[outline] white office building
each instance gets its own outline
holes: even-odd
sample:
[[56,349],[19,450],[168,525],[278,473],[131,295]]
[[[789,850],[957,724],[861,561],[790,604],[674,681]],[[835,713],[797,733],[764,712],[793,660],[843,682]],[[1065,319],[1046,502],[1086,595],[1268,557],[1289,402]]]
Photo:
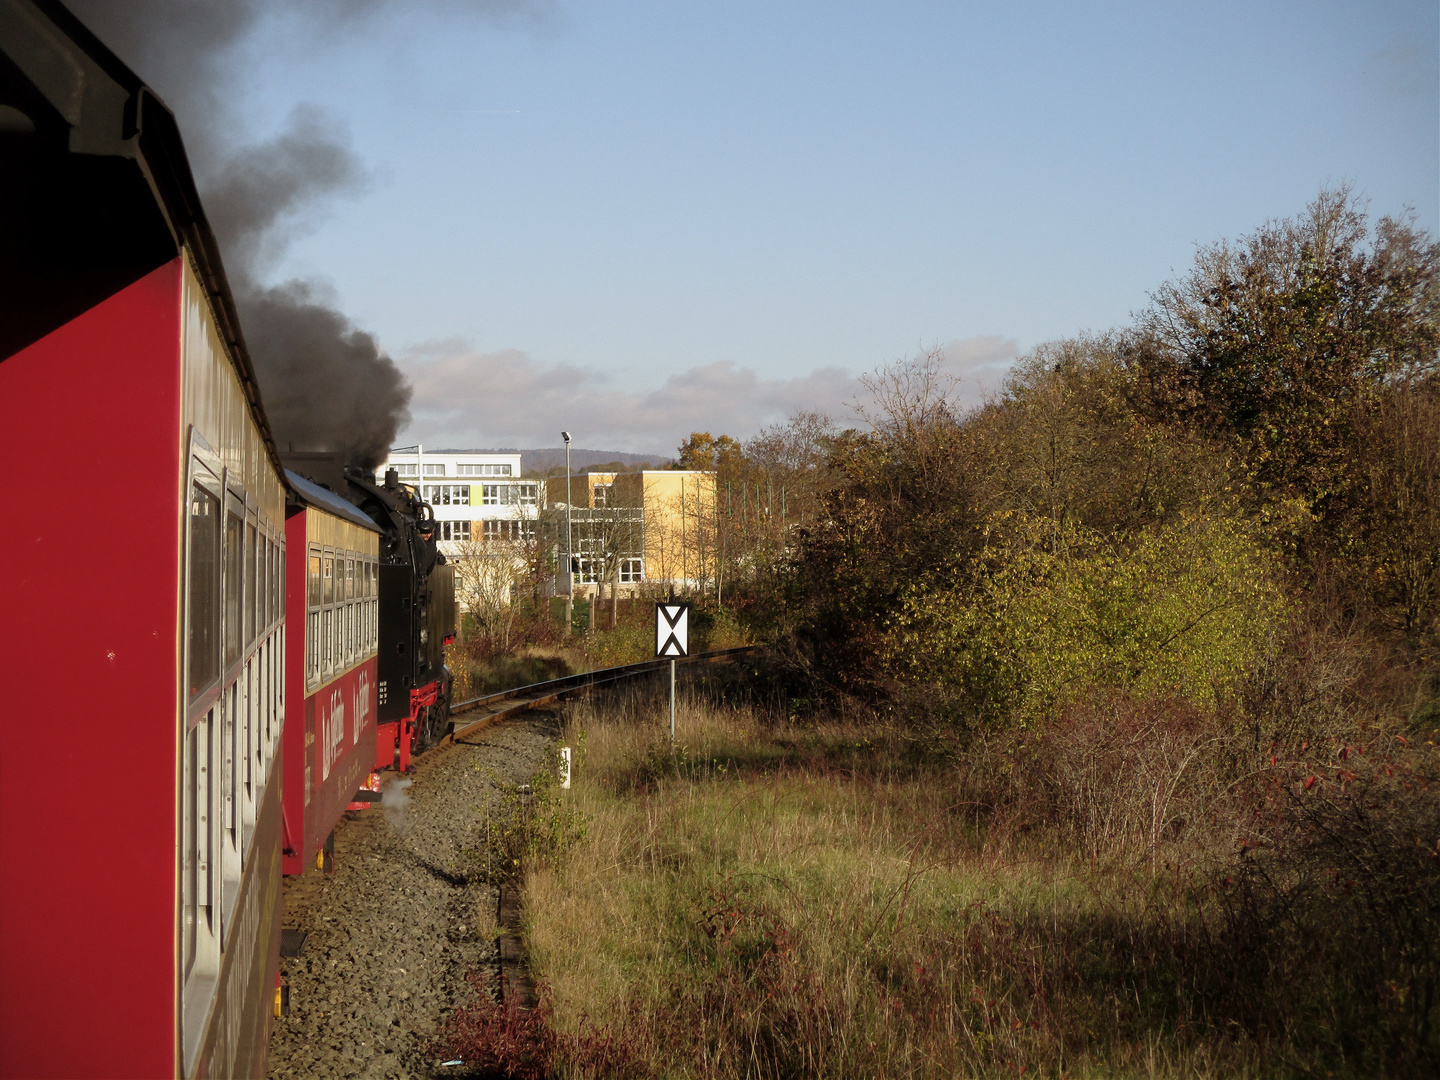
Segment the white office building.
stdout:
[[459,450],[425,450],[422,446],[393,450],[378,475],[382,482],[386,469],[395,469],[401,482],[420,489],[422,498],[431,505],[440,527],[441,549],[455,555],[454,545],[469,540],[497,540],[516,541],[533,538],[539,513],[545,506],[546,489],[543,481],[522,479],[520,453],[493,453]]

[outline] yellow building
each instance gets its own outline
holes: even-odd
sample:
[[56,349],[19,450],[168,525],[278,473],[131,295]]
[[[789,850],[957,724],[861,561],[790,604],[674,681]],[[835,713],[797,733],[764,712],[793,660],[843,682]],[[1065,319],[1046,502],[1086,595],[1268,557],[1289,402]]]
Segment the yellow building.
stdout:
[[[716,563],[714,544],[718,528],[715,473],[689,470],[648,470],[639,472],[578,474],[570,477],[574,547],[581,564],[580,585],[597,579],[590,567],[588,544],[601,545],[600,535],[608,529],[627,550],[620,563],[620,587],[630,586],[632,591],[643,582],[689,589],[704,589],[714,578]],[[549,478],[547,495],[551,508],[565,503],[566,477]],[[620,524],[628,517],[622,511],[640,509],[640,530]],[[634,552],[642,553],[643,561],[634,559]]]

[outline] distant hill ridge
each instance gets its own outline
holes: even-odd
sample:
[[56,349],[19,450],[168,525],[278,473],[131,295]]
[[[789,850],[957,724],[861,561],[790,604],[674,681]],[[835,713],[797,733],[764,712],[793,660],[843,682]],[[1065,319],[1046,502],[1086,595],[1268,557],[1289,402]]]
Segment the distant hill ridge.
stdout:
[[[632,470],[643,468],[661,468],[674,463],[675,458],[656,454],[638,454],[614,451],[584,449],[572,447],[570,453],[571,469],[578,473],[596,466],[618,463]],[[565,450],[562,446],[554,448],[519,449],[513,448],[459,449],[435,449],[426,453],[520,453],[522,472],[527,475],[546,473],[558,469],[563,471],[565,463]]]

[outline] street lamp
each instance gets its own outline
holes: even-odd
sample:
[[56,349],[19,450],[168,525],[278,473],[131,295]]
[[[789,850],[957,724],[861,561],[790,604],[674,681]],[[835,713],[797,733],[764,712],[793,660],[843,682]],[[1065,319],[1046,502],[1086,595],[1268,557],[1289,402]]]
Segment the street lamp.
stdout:
[[571,520],[571,474],[570,453],[571,433],[562,430],[561,434],[565,445],[566,471],[566,546],[565,569],[567,581],[565,608],[564,636],[568,637],[571,631],[573,616],[573,587],[574,583]]

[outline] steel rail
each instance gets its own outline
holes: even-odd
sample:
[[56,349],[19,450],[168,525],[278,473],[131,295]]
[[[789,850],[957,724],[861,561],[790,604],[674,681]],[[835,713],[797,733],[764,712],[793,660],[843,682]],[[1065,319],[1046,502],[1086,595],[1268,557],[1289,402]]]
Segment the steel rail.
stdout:
[[[660,671],[668,667],[669,659],[657,659],[633,664],[606,668],[536,683],[470,699],[451,706],[451,715],[468,712],[492,705],[498,706],[479,718],[463,726],[455,724],[449,737],[453,745],[463,737],[488,727],[514,714],[555,702],[567,696],[635,677]],[[759,650],[760,646],[744,646],[736,648],[711,651],[677,659],[682,664],[725,662]]]

